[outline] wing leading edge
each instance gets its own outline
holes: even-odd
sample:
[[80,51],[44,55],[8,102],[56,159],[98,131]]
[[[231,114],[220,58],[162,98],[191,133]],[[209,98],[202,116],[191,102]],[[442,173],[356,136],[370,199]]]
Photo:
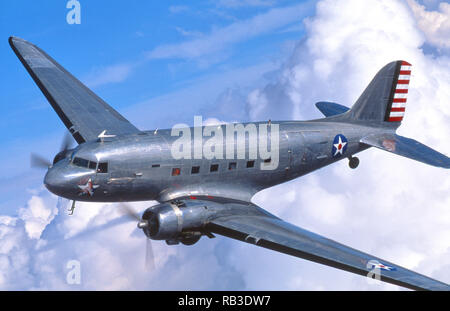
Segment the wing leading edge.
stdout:
[[137,133],[140,131],[110,106],[55,61],[38,47],[22,39],[15,37],[9,37],[9,44],[17,56],[65,125],[79,144],[87,141],[96,139],[102,132],[106,130],[108,134],[117,135]]
[[416,290],[450,290],[449,285],[412,271],[371,255],[362,252],[288,223],[268,213],[254,204],[249,204],[245,209],[255,209],[253,213],[247,211],[241,213],[242,208],[237,208],[232,215],[218,217],[210,221],[206,228],[211,232],[280,252],[365,276],[371,273],[378,273],[381,281]]

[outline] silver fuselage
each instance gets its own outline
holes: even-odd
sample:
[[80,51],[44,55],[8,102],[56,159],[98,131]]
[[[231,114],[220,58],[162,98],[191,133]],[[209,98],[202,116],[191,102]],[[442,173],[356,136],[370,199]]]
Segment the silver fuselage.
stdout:
[[[271,122],[279,125],[279,162],[275,169],[260,169],[264,164],[261,158],[254,159],[254,167],[247,168],[248,152],[245,159],[175,159],[171,152],[172,143],[179,137],[171,135],[171,130],[162,130],[148,131],[137,134],[113,137],[84,143],[75,148],[70,156],[60,161],[50,168],[45,178],[45,183],[48,189],[59,196],[78,201],[107,202],[155,200],[162,202],[181,197],[194,196],[224,197],[247,201],[258,191],[293,179],[350,156],[369,147],[360,143],[360,138],[367,133],[373,133],[377,128],[354,124],[317,120],[315,121],[293,121]],[[72,162],[75,156],[92,161],[108,163],[108,170],[105,174],[92,169],[75,166]],[[339,133],[347,138],[348,144],[344,154],[336,156],[332,154],[333,139]],[[97,189],[89,195],[80,191],[79,185],[85,184],[90,179]],[[223,149],[236,147],[236,141],[230,147],[225,139]],[[218,171],[210,172],[211,164],[218,164]],[[229,162],[236,162],[236,169],[229,170]],[[180,173],[174,177],[172,173],[174,168],[180,168]],[[192,166],[199,166],[198,173],[193,174]]]

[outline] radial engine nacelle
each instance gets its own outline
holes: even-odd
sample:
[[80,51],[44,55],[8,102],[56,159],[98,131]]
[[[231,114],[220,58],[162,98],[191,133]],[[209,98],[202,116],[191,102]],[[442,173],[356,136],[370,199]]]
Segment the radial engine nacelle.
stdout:
[[185,201],[181,200],[154,205],[143,212],[142,220],[137,226],[143,229],[145,234],[150,238],[154,240],[166,240],[168,245],[177,244],[180,242],[186,245],[191,245],[196,243],[202,235],[214,236],[210,233],[204,231],[204,227],[208,220],[216,214],[217,210],[213,207],[200,200],[196,201],[192,200]]

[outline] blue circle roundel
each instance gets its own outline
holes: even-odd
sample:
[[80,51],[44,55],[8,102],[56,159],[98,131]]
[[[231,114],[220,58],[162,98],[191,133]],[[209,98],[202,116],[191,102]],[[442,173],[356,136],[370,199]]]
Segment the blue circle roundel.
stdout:
[[332,152],[332,156],[335,157],[342,156],[345,152],[347,148],[348,142],[348,141],[344,135],[340,134],[339,134],[337,135],[336,135],[333,141]]

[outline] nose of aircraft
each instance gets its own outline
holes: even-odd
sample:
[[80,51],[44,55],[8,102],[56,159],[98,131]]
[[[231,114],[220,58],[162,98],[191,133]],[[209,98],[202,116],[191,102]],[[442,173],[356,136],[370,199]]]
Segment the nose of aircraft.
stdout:
[[47,189],[51,192],[57,195],[61,195],[61,193],[64,187],[65,182],[64,181],[63,175],[59,174],[59,169],[52,167],[50,168],[49,168],[46,174],[44,179],[44,183]]
[[[93,173],[93,171],[85,168],[70,166],[68,160],[63,160],[49,168],[44,178],[44,184],[49,191],[59,196],[69,199],[79,198],[80,191],[83,191],[83,186],[87,187],[84,191],[91,191],[96,189],[99,185],[93,185],[90,181],[90,177]],[[79,184],[84,181],[87,184]]]

